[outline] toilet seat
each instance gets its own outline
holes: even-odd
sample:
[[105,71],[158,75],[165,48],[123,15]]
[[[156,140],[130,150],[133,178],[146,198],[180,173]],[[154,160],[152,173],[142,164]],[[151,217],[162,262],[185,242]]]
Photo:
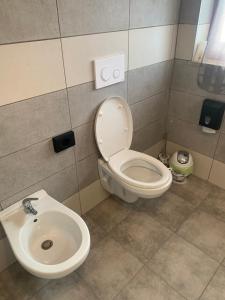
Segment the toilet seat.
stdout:
[[172,176],[170,171],[158,160],[146,154],[130,150],[133,134],[133,122],[131,112],[126,100],[120,97],[110,97],[103,102],[97,113],[95,121],[95,134],[98,147],[105,161],[114,175],[123,186],[136,194],[143,196],[149,196],[160,195],[168,189],[172,181]]
[[[112,156],[108,163],[111,170],[123,181],[127,184],[138,188],[145,189],[156,189],[161,187],[168,183],[171,175],[169,170],[158,160],[146,154],[126,149]],[[130,169],[130,173],[126,171]]]

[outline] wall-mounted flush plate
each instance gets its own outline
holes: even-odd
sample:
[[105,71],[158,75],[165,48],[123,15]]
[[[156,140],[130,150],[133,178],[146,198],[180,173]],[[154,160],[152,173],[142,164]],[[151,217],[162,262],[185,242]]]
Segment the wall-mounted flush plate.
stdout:
[[52,140],[53,142],[53,146],[56,153],[60,152],[67,149],[68,148],[73,147],[75,144],[75,138],[73,130],[68,132],[64,133],[55,137],[54,136]]
[[101,58],[102,59],[97,59],[94,61],[95,71],[95,77],[96,89],[102,88],[111,85],[125,80],[125,58],[124,54],[119,54],[113,56]]

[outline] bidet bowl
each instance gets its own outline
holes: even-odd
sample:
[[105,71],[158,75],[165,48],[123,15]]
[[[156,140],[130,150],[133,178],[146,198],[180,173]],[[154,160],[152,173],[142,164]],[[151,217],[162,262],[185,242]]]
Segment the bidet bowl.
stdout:
[[80,216],[57,201],[49,196],[46,192],[42,190],[28,197],[37,197],[39,200],[35,202],[33,206],[39,212],[35,216],[26,214],[21,206],[21,201],[11,206],[0,214],[0,218],[14,253],[18,260],[25,269],[34,275],[43,278],[54,279],[63,277],[69,274],[78,268],[85,260],[89,252],[90,246],[90,235],[87,226]]

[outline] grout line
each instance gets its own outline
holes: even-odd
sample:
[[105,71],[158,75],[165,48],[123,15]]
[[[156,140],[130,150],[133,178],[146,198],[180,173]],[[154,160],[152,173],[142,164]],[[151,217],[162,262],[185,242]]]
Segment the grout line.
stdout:
[[6,201],[11,198],[24,191],[27,189],[34,187],[35,185],[41,183],[41,182],[46,180],[66,170],[67,169],[72,168],[70,167],[75,167],[75,163],[74,163],[70,165],[69,165],[64,168],[57,171],[58,172],[53,173],[46,177],[41,179],[41,180],[38,181],[31,185],[26,187],[21,190],[20,190],[13,194],[3,199],[1,199],[0,203],[1,207],[2,205],[1,203]]
[[168,286],[179,295],[184,299],[186,300],[190,300],[184,296],[184,295],[180,293],[181,292],[177,290],[164,279],[161,275],[157,273],[148,265],[145,266],[154,274],[159,278]]
[[133,277],[120,289],[112,299],[113,300],[117,298],[120,294],[130,283],[136,276],[138,276],[139,273],[142,272],[142,271],[145,267],[144,263],[143,266],[133,275],[135,276],[131,276]]
[[[132,30],[137,30],[160,27],[165,27],[179,25],[175,23],[176,24],[162,24],[150,26],[137,27],[131,28],[125,28],[116,30],[106,31],[94,32],[86,33],[71,35],[62,35],[61,32],[61,28],[59,28],[59,35],[57,35],[54,37],[45,38],[39,39],[35,39],[20,41],[8,42],[0,44],[0,47],[3,46],[18,44],[27,43],[32,43],[36,42],[49,41],[59,39],[73,38],[85,36],[112,33],[122,32]],[[59,13],[58,15],[58,21],[59,19]],[[57,6],[57,11],[58,9],[58,4]]]
[[149,97],[143,98],[140,100],[134,103],[129,103],[130,108],[131,107],[146,101],[151,99],[151,98],[161,94],[167,94],[169,89],[168,87],[164,89],[158,91],[153,94],[152,93]]
[[[73,125],[71,111],[69,99],[69,95],[68,90],[67,80],[65,64],[64,52],[63,49],[62,38],[60,38],[61,50],[63,66],[65,82],[67,98],[67,103],[69,112],[69,116],[70,120],[71,130],[73,130]],[[80,193],[81,190],[80,185],[79,175],[77,163],[77,158],[76,153],[77,145],[75,144],[74,150],[73,152],[75,168],[75,176],[77,180],[78,194],[80,211],[82,212],[81,198]],[[56,0],[57,13],[58,17],[58,21],[60,33],[60,37],[61,35],[61,29],[59,17],[59,13],[58,0]],[[76,140],[76,137],[75,138]],[[75,182],[74,183],[75,185]]]
[[202,292],[198,299],[202,299],[201,298],[210,284],[215,276],[216,276],[216,274],[220,268],[221,266],[221,264],[219,264],[219,265],[212,276],[209,280]]

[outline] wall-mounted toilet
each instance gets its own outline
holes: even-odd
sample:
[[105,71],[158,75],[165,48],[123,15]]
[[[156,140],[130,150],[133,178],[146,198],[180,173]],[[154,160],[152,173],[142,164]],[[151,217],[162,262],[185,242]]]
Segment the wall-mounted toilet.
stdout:
[[168,190],[172,182],[172,176],[170,170],[156,159],[146,154],[130,150],[133,134],[133,122],[131,112],[126,100],[120,97],[110,97],[103,102],[97,113],[95,123],[95,131],[96,141],[103,158],[98,160],[98,165],[101,183],[108,192],[116,195],[127,202],[134,202],[139,198],[155,198],[159,197]]

